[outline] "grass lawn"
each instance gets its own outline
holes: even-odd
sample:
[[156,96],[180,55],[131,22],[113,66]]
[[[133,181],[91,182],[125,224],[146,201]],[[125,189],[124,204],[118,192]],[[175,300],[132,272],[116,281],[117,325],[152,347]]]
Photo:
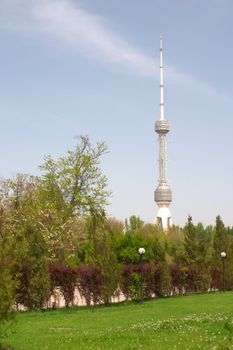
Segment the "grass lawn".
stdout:
[[224,293],[217,293],[160,299],[144,302],[143,305],[138,304],[116,305],[109,307],[75,308],[44,312],[27,312],[18,314],[16,323],[13,330],[4,341],[16,350],[39,350],[44,349],[55,350],[116,349],[160,349],[172,350],[179,349],[186,350],[209,349],[213,350],[224,349],[233,349],[233,347],[228,339],[230,333],[225,327],[226,321],[233,318],[233,291]]

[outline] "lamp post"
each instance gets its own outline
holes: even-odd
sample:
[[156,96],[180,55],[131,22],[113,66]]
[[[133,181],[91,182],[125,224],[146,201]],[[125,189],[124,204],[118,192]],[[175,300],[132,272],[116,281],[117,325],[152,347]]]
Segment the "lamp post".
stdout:
[[143,256],[145,253],[145,248],[142,247],[138,249],[138,252],[140,256],[140,304],[144,303],[143,302],[143,294],[142,287],[143,277],[142,279],[143,271]]
[[222,261],[222,272],[223,286],[223,290],[225,293],[225,266],[226,252],[225,253],[224,251],[220,253]]

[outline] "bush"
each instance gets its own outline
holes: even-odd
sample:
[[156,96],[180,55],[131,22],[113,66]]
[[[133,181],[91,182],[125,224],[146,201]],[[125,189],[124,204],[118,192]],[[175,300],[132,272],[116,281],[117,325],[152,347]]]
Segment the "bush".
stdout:
[[14,317],[14,313],[13,306],[15,302],[16,294],[17,282],[18,284],[17,276],[15,270],[16,259],[14,255],[15,253],[15,242],[10,240],[6,233],[1,226],[2,226],[2,218],[3,212],[0,208],[0,272],[0,348],[1,346],[1,340],[9,328]]
[[78,281],[78,288],[80,293],[84,298],[88,306],[90,306],[92,301],[94,305],[100,302],[102,294],[103,282],[103,277],[99,268],[95,266],[86,266],[82,267],[78,267],[76,271],[77,271]]
[[42,309],[47,301],[49,297],[50,293],[50,281],[48,269],[47,265],[42,261],[39,260],[33,264],[27,261],[22,264],[20,271],[19,285],[18,285],[16,302],[23,305],[31,310]]
[[130,287],[129,285],[131,299],[134,301],[138,301],[140,298],[140,285],[141,281],[140,274],[137,272],[132,272],[131,276],[130,277]]
[[222,285],[221,274],[221,272],[219,268],[217,267],[212,267],[210,272],[211,278],[211,287],[212,289],[216,289],[220,290]]
[[[144,263],[142,268],[143,290],[144,298],[149,299],[153,297],[158,296],[158,297],[170,294],[170,278],[169,271],[165,270],[166,266],[157,265],[148,263]],[[139,294],[140,280],[140,265],[135,265],[131,264],[129,265],[125,265],[122,269],[120,287],[127,300],[130,298],[135,298],[137,288]]]
[[49,267],[52,291],[56,288],[60,288],[60,290],[63,295],[65,302],[66,307],[68,307],[73,304],[75,288],[77,283],[77,272],[75,268],[66,265],[60,264],[51,264]]
[[136,265],[130,264],[128,265],[123,265],[122,268],[120,280],[120,288],[126,299],[126,300],[130,299],[131,295],[130,284],[131,286],[131,274],[135,272],[137,272]]

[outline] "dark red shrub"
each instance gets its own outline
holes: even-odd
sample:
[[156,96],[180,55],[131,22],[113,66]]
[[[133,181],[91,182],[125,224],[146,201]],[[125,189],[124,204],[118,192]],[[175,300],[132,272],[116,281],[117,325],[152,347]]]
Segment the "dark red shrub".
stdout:
[[65,300],[65,304],[67,308],[68,307],[72,304],[73,304],[74,299],[74,295],[77,279],[77,272],[75,268],[66,265],[60,264],[51,264],[49,267],[51,281],[51,285],[52,289],[59,288],[63,295]]
[[212,267],[210,272],[211,278],[211,288],[214,289],[219,289],[217,290],[221,289],[221,272],[219,268],[217,267]]
[[120,288],[126,299],[127,300],[130,298],[131,294],[130,285],[131,287],[131,277],[132,273],[137,272],[139,271],[139,267],[137,265],[131,264],[127,264],[129,265],[123,265],[122,268],[120,282]]
[[78,267],[76,268],[78,279],[78,283],[77,285],[80,293],[84,298],[86,302],[87,305],[90,305],[92,301],[94,305],[100,302],[102,293],[103,281],[103,277],[99,268],[95,266],[85,266],[83,267]]
[[[144,294],[144,298],[149,299],[155,296],[162,296],[162,285],[163,271],[162,266],[149,263],[145,263],[142,268],[143,286]],[[141,268],[139,264],[137,265],[130,264],[122,266],[121,280],[120,287],[127,300],[130,298],[131,288],[131,276],[134,272],[140,274]]]
[[182,276],[181,271],[181,267],[178,265],[169,265],[169,269],[171,278],[171,283],[172,291],[173,295],[178,293],[179,295],[182,294],[183,289],[184,285]]

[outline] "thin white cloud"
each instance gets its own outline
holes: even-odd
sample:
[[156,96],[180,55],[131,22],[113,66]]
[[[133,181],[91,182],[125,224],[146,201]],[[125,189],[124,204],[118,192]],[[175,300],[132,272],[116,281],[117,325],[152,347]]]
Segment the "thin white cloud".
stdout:
[[89,13],[78,7],[70,0],[45,0],[38,4],[33,9],[32,13],[39,22],[43,23],[44,27],[47,31],[65,41],[83,48],[87,51],[98,55],[99,58],[106,59],[113,62],[126,64],[132,66],[139,74],[148,75],[154,74],[156,71],[156,66],[155,61],[131,47],[123,40],[106,28],[103,22],[103,19],[98,16]]
[[[96,59],[124,65],[131,69],[135,73],[139,75],[148,76],[158,75],[158,62],[156,59],[146,55],[109,30],[102,17],[91,14],[77,6],[73,0],[1,0],[0,11],[0,25],[19,31],[19,29],[31,34],[39,33],[45,36],[49,35],[54,38],[59,42],[64,42],[75,48],[84,50],[86,54],[90,55]],[[179,72],[175,68],[167,67],[166,74],[166,82],[174,84],[179,84],[199,91],[212,96],[221,96],[216,90],[208,84],[192,77]]]

